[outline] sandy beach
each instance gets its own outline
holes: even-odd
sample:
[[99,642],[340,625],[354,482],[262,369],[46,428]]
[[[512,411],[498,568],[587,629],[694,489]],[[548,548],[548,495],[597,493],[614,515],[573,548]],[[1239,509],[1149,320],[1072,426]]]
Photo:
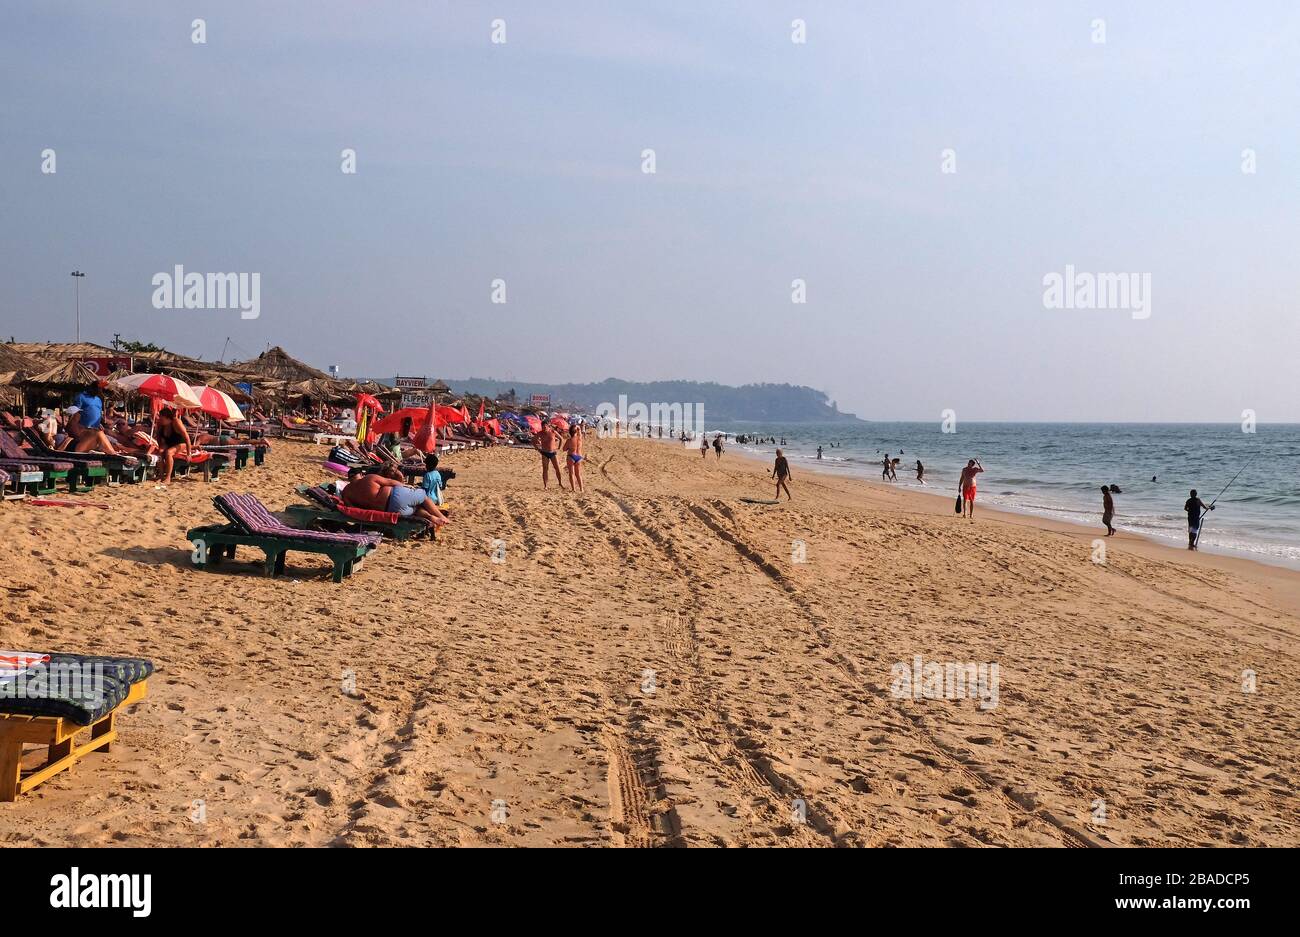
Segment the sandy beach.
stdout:
[[[0,647],[145,656],[157,664],[148,699],[121,717],[119,744],[0,809],[2,845],[613,846],[1300,845],[1296,781],[1300,731],[1300,574],[1232,558],[1181,552],[1123,534],[1108,541],[1105,564],[1092,562],[1095,531],[981,510],[973,524],[952,516],[951,500],[796,470],[793,504],[748,505],[740,497],[771,498],[765,464],[637,440],[592,440],[584,496],[541,488],[536,454],[498,449],[452,456],[454,521],[435,543],[385,543],[356,576],[336,586],[314,558],[291,553],[289,577],[268,581],[250,561],[207,573],[191,568],[186,529],[219,520],[209,498],[229,490],[252,492],[276,511],[295,501],[292,485],[321,479],[322,448],[278,440],[266,466],[157,491],[149,484],[77,495],[109,510],[0,504]],[[893,666],[922,661],[997,664],[997,700],[916,698],[895,693]]]

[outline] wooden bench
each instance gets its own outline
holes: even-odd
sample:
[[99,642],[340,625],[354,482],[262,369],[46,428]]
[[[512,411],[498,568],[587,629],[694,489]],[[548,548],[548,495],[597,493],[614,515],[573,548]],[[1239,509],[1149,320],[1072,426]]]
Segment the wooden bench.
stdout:
[[[99,750],[108,751],[117,737],[115,717],[124,708],[147,697],[147,680],[142,680],[132,685],[126,698],[114,709],[90,725],[84,726],[60,717],[0,714],[0,802],[11,802],[58,774],[72,767],[87,754]],[[23,747],[29,744],[45,746],[49,749],[44,765],[25,773],[22,767]],[[87,730],[90,734],[87,740],[78,744],[75,737]]]

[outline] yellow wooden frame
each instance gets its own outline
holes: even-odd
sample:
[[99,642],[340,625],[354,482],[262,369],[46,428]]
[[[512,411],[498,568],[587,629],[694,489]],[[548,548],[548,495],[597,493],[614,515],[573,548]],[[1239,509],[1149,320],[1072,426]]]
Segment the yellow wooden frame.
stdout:
[[[61,717],[17,715],[0,715],[0,802],[12,802],[45,781],[72,767],[85,755],[98,750],[109,751],[117,736],[115,717],[120,710],[147,697],[147,680],[133,684],[127,696],[119,706],[89,726],[82,726]],[[25,744],[48,746],[48,757],[44,765],[24,775],[21,763]],[[76,736],[87,730],[91,733],[88,741],[77,745]]]

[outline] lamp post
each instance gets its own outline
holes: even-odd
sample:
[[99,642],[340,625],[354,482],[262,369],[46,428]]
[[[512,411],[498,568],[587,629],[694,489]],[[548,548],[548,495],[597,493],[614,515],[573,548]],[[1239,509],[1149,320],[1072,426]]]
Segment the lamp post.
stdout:
[[75,278],[76,288],[76,340],[79,344],[80,338],[80,321],[79,298],[79,289],[80,279],[86,277],[85,273],[75,270],[70,275]]

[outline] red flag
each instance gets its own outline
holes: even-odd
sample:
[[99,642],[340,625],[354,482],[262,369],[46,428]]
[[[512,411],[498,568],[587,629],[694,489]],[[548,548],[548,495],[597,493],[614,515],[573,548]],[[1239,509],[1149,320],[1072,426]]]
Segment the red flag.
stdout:
[[437,430],[440,424],[440,418],[435,403],[431,402],[423,425],[415,434],[412,443],[416,448],[427,454],[435,451],[437,443]]

